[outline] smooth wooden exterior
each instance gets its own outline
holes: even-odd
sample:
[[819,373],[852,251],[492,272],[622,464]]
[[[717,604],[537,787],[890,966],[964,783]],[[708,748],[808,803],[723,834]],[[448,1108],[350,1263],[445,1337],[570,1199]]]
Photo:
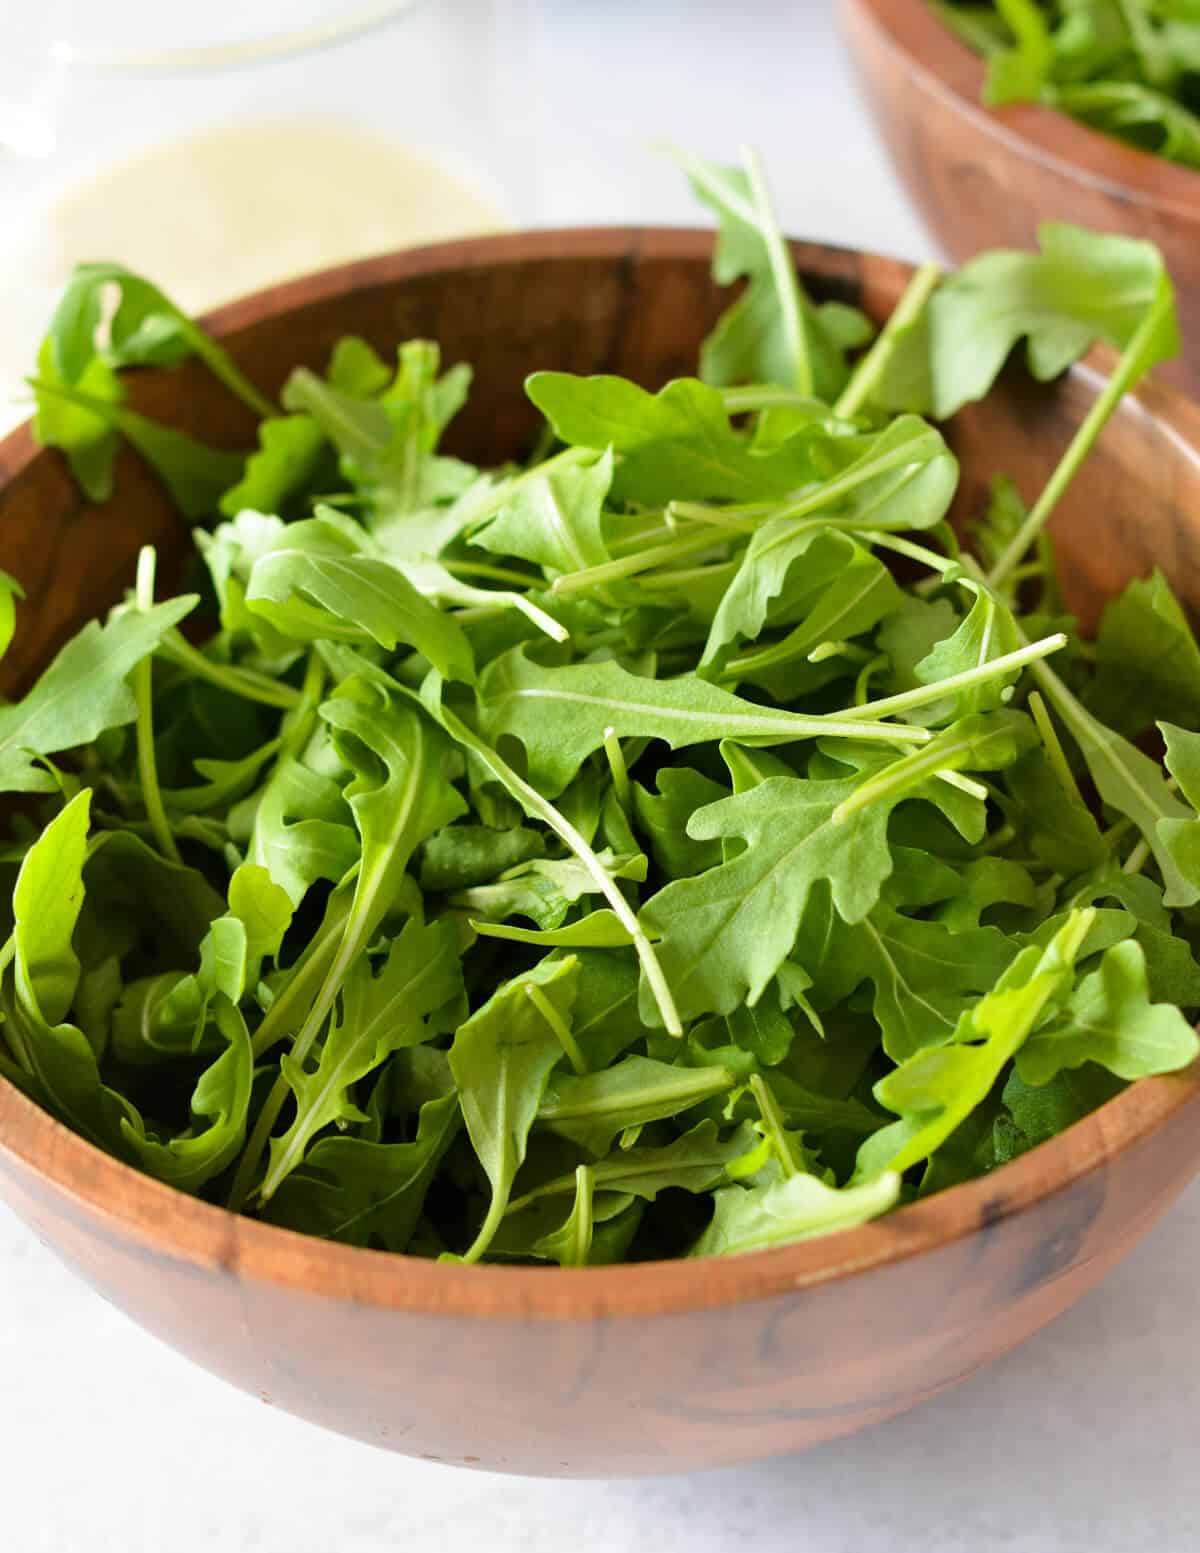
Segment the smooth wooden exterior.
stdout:
[[[462,1268],[337,1247],[235,1217],[165,1188],[94,1150],[0,1080],[0,1193],[48,1246],[151,1332],[265,1401],[384,1447],[433,1459],[525,1473],[600,1475],[670,1472],[790,1451],[891,1416],[935,1394],[1024,1339],[1092,1286],[1156,1219],[1200,1165],[1200,1072],[1141,1083],[1062,1137],[992,1175],[853,1232],[746,1258],[594,1270]],[[651,386],[692,368],[698,342],[724,302],[709,280],[707,233],[608,230],[488,239],[392,256],[277,289],[214,315],[211,324],[259,386],[273,392],[295,362],[322,366],[336,337],[356,331],[385,351],[413,333],[441,339],[447,358],[476,364],[476,395],[455,434],[458,449],[486,460],[514,452],[536,430],[519,385],[535,366],[624,372]],[[147,537],[181,554],[186,542],[153,479],[128,455],[114,502],[100,513],[83,508],[54,453],[37,453],[24,429],[0,445],[0,560],[29,590],[7,683],[22,683],[70,629],[114,598]],[[1122,579],[1160,563],[1196,608],[1200,595],[1200,412],[1155,386],[1124,407],[1062,509],[1056,527],[1074,602],[1086,619]],[[951,429],[966,468],[963,511],[975,510],[990,472],[1009,470],[1032,492],[1096,393],[1097,373],[1082,367],[1057,386],[1034,389],[1017,374]],[[233,446],[245,440],[250,423],[219,387],[191,365],[139,379],[138,405]],[[798,244],[794,250],[813,290],[887,313],[909,274],[896,263]]]
[[936,242],[957,263],[989,247],[1032,248],[1040,222],[1057,219],[1152,240],[1161,248],[1176,286],[1185,344],[1181,359],[1158,370],[1163,378],[1194,393],[1200,392],[1200,173],[1131,147],[1048,108],[1020,103],[993,111],[981,105],[984,63],[945,27],[924,0],[838,0],[842,23],[867,101],[896,168]]

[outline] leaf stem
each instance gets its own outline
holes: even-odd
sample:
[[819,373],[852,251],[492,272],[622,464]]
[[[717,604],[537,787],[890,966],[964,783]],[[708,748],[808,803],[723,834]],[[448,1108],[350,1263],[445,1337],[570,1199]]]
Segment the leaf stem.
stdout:
[[291,709],[301,704],[301,692],[280,681],[274,681],[254,671],[214,662],[196,648],[176,629],[165,634],[157,654],[168,662],[245,699],[281,709]]
[[581,862],[618,918],[628,931],[667,1032],[681,1038],[683,1029],[670,988],[654,948],[625,897],[584,838],[557,808],[520,777],[482,740],[442,704],[434,707],[425,702],[453,739],[462,746],[471,750],[532,818],[539,819],[555,832]]
[[1062,458],[1021,528],[992,567],[987,580],[996,588],[1009,578],[1043,528],[1119,402],[1142,374],[1142,358],[1171,305],[1169,296],[1158,296],[1151,305],[1122,354],[1113,373],[1077,430]]
[[713,549],[723,542],[709,532],[703,532],[661,545],[651,547],[627,556],[558,577],[552,584],[551,591],[557,597],[601,587],[610,582],[624,579],[652,569],[667,562]]
[[910,691],[841,711],[836,715],[841,719],[873,719],[888,716],[941,700],[949,693],[1000,677],[1044,658],[1066,646],[1069,638],[1061,631],[983,664]]
[[[753,412],[775,408],[787,408],[810,409],[820,405],[820,401],[794,390],[770,384],[758,384],[724,388],[720,392],[727,412],[734,414]],[[823,405],[820,413],[825,413]]]
[[561,1017],[558,1011],[533,982],[526,982],[524,989],[527,996],[561,1044],[575,1073],[580,1077],[589,1073],[590,1069],[568,1025]]
[[865,355],[858,362],[850,379],[834,407],[834,415],[848,420],[856,414],[876,387],[895,350],[900,333],[911,326],[921,314],[942,276],[941,266],[929,261],[917,270],[881,332]]
[[[148,655],[133,669],[132,684],[137,709],[136,720],[137,763],[146,813],[159,849],[171,862],[182,862],[164,807],[158,778],[154,741],[153,706],[152,655]],[[148,612],[154,605],[156,553],[152,546],[142,546],[138,558],[134,601],[139,612]]]
[[787,1143],[785,1122],[769,1086],[761,1074],[755,1073],[750,1076],[749,1085],[762,1120],[771,1142],[772,1149],[785,1179],[800,1173]]
[[610,726],[604,730],[603,745],[610,770],[618,803],[628,819],[632,812],[632,794],[627,767],[619,739],[614,728]]
[[786,346],[794,367],[794,386],[801,395],[811,397],[814,392],[814,376],[796,268],[782,236],[772,204],[760,160],[753,150],[744,148],[742,157],[749,184],[758,229],[766,250],[779,302]]
[[1032,690],[1028,697],[1028,707],[1043,743],[1050,765],[1067,797],[1086,807],[1051,719],[1043,697],[1040,691]]

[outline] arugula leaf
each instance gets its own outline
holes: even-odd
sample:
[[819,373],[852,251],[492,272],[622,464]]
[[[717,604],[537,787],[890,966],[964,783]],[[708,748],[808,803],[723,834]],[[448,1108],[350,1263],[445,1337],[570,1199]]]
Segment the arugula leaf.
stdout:
[[[35,393],[34,437],[40,446],[58,448],[65,454],[72,475],[90,502],[105,503],[112,494],[115,461],[120,439],[112,414],[94,407],[97,402],[113,407],[120,405],[125,395],[114,369],[98,357],[90,361],[73,386],[65,384],[54,362],[51,341],[47,339],[39,350],[36,381],[43,387]],[[73,395],[63,391],[71,386],[77,390]]]
[[[838,825],[833,814],[858,786],[853,780],[832,783],[773,777],[749,791],[726,798],[697,812],[689,823],[688,833],[698,839],[739,837],[747,844],[740,854],[696,877],[673,881],[652,898],[641,912],[644,926],[661,937],[657,953],[684,1018],[707,1012],[730,1013],[742,1002],[755,1003],[791,951],[810,892],[819,879],[829,880],[836,909],[845,921],[858,922],[872,909],[893,866],[887,843],[888,803],[873,804],[854,825]],[[651,1012],[643,996],[643,1017]]]
[[[716,1121],[706,1118],[668,1145],[620,1149],[597,1160],[589,1167],[595,1190],[618,1193],[654,1202],[660,1191],[675,1189],[696,1193],[706,1193],[725,1179],[727,1167],[753,1147],[754,1135],[744,1124],[722,1142]],[[565,1194],[576,1189],[573,1175],[551,1178],[509,1205],[510,1214],[543,1197]]]
[[1063,1068],[1094,1062],[1127,1080],[1184,1068],[1200,1056],[1200,1038],[1175,1006],[1149,1002],[1145,957],[1139,945],[1129,940],[1108,949],[1095,973],[1085,977],[1058,1020],[1033,1034],[1017,1055],[1017,1072],[1027,1085],[1047,1084]]
[[819,910],[807,912],[794,956],[811,974],[824,1002],[841,1003],[866,979],[874,985],[873,1013],[879,1024],[884,1052],[899,1064],[923,1049],[943,1045],[954,1039],[959,1020],[970,999],[992,987],[1015,956],[1015,945],[995,927],[967,926],[953,932],[940,922],[905,916],[881,902],[856,925],[843,923],[824,900]]
[[1162,572],[1156,569],[1149,579],[1134,579],[1102,613],[1096,640],[1096,675],[1089,689],[1087,704],[1111,728],[1128,737],[1137,737],[1158,720],[1200,722],[1200,649],[1182,608]]
[[525,1158],[529,1132],[537,1115],[548,1078],[564,1053],[558,1035],[527,989],[534,986],[561,1021],[569,1019],[577,986],[578,966],[572,958],[556,962],[545,961],[526,974],[504,985],[457,1031],[449,1057],[471,1143],[490,1182],[493,1194],[488,1213],[464,1260],[477,1261],[487,1249],[504,1216],[516,1173]]
[[90,744],[104,731],[133,722],[138,708],[125,678],[199,602],[197,595],[185,595],[146,610],[117,612],[104,627],[94,620],[63,647],[23,700],[0,708],[0,792],[52,792],[57,785],[48,771],[35,763],[35,758]]
[[1045,84],[1053,62],[1054,52],[1051,34],[1042,12],[1034,0],[996,0],[996,5],[1013,35],[1013,46],[1000,49],[990,54],[983,98],[991,106],[998,107],[1014,101],[1037,100]]
[[[291,374],[283,393],[284,408],[309,416],[338,451],[344,475],[361,491],[368,504],[369,526],[379,532],[405,529],[426,509],[463,493],[474,479],[474,471],[455,460],[433,456],[442,429],[464,400],[469,382],[469,369],[459,366],[438,380],[439,352],[430,342],[413,341],[402,347],[400,367],[393,385],[377,397],[363,397],[300,367]],[[350,381],[343,370],[342,383]]]
[[[66,384],[77,384],[98,355],[111,366],[154,365],[176,362],[188,354],[198,354],[212,372],[259,416],[271,416],[272,407],[235,366],[231,358],[156,286],[117,263],[78,263],[50,323],[47,340],[55,368]],[[119,291],[118,301],[107,322],[108,344],[100,350],[97,339],[107,293],[114,287]]]
[[599,1158],[606,1154],[617,1134],[664,1118],[673,1117],[733,1088],[734,1075],[719,1066],[689,1069],[633,1054],[601,1072],[578,1076],[562,1073],[553,1078],[537,1111],[537,1122],[576,1143]]
[[716,213],[720,229],[713,259],[713,278],[723,286],[745,277],[749,283],[740,298],[732,304],[701,347],[700,366],[703,380],[720,385],[744,382],[785,384],[832,402],[848,376],[836,326],[824,311],[813,306],[801,285],[786,245],[779,234],[758,162],[748,154],[745,169],[721,167],[675,149],[673,154],[687,173],[695,194]]
[[321,431],[311,418],[303,415],[272,416],[261,422],[258,433],[260,449],[248,457],[238,483],[222,493],[218,506],[223,514],[233,518],[246,509],[267,513],[285,510],[297,496],[306,491],[319,476],[326,462],[328,445]]
[[713,1221],[688,1254],[696,1257],[739,1254],[781,1246],[864,1223],[893,1207],[900,1193],[900,1177],[894,1173],[884,1173],[869,1182],[842,1188],[830,1187],[814,1175],[796,1174],[786,1179],[749,1189],[734,1185],[715,1192]]
[[513,481],[511,498],[471,541],[497,555],[518,557],[542,567],[548,573],[567,573],[603,563],[611,559],[604,535],[604,503],[613,479],[614,465],[611,449],[590,461],[575,459],[569,462],[552,460],[526,478]]
[[694,379],[676,379],[654,396],[626,379],[610,376],[579,377],[562,372],[540,371],[528,378],[525,391],[565,444],[599,450],[609,448],[617,455],[612,482],[612,496],[656,506],[670,501],[726,498],[751,501],[785,497],[812,478],[814,472],[806,438],[792,438],[771,453],[755,454],[743,435],[733,429],[720,391]]
[[225,1052],[201,1075],[191,1095],[190,1108],[192,1117],[210,1125],[191,1128],[164,1141],[150,1133],[140,1118],[123,1117],[121,1125],[126,1145],[144,1170],[170,1185],[193,1193],[230,1166],[245,1141],[254,1072],[253,1051],[245,1020],[235,1005],[221,995],[214,1002],[214,1024],[227,1044]]
[[929,735],[887,724],[812,717],[754,705],[693,675],[665,681],[635,676],[615,662],[584,663],[558,668],[543,668],[518,647],[487,666],[480,678],[481,730],[494,742],[507,734],[519,739],[526,749],[531,780],[550,797],[561,795],[588,755],[601,748],[609,729],[619,738],[661,738],[674,749],[724,739],[739,743],[770,745],[834,735],[893,743],[918,742]]
[[435,833],[423,846],[418,882],[423,890],[434,892],[465,889],[485,883],[541,855],[546,846],[539,832],[518,825],[504,831],[480,825],[458,824]]
[[290,525],[276,546],[257,557],[245,591],[245,604],[282,634],[301,640],[337,638],[352,641],[373,640],[390,651],[402,642],[422,653],[446,678],[472,680],[475,671],[470,646],[456,622],[426,600],[401,571],[386,562],[355,551],[350,541],[319,517]]
[[1161,824],[1188,819],[1188,809],[1171,794],[1158,764],[1093,716],[1045,664],[1035,664],[1032,670],[1078,744],[1102,800],[1133,821],[1154,853],[1166,886],[1165,902],[1169,906],[1188,906],[1200,900],[1200,881],[1191,879],[1178,866],[1171,844],[1164,837]]
[[270,1140],[270,1162],[259,1193],[267,1202],[290,1173],[301,1164],[310,1140],[329,1125],[364,1120],[361,1111],[349,1098],[352,1087],[379,1067],[393,1051],[428,1039],[425,1018],[452,1000],[462,987],[456,938],[450,923],[442,922],[425,927],[411,919],[393,944],[382,970],[375,976],[365,960],[360,960],[347,976],[342,986],[340,1014],[333,1020],[315,1068],[309,1072],[288,1054],[281,1059],[281,1071],[296,1099],[296,1115],[285,1133]]
[[129,1102],[102,1083],[94,1051],[83,1032],[64,1020],[76,993],[80,965],[71,941],[84,897],[82,874],[87,845],[91,794],[85,789],[68,803],[31,846],[22,863],[13,898],[13,986],[2,989],[6,1039],[18,1063],[36,1086],[36,1092],[62,1120],[100,1147],[118,1148],[121,1123],[134,1114]]
[[341,784],[333,777],[290,758],[278,763],[255,805],[249,856],[284,891],[297,907],[315,882],[322,879],[337,885],[357,862],[359,850],[350,810]]
[[[1176,354],[1180,346],[1171,286],[1160,252],[1150,243],[1122,236],[1102,236],[1065,223],[1045,223],[1038,229],[1039,255],[997,250],[972,260],[941,284],[924,313],[925,328],[908,336],[894,356],[877,389],[876,401],[884,407],[931,411],[942,420],[987,394],[1014,345],[1026,337],[1028,370],[1041,381],[1056,377],[1100,338],[1120,351],[1132,343],[1147,316],[1157,320],[1138,363],[1139,373]],[[913,387],[924,379],[926,387],[918,399]]]
[[[1194,898],[1193,891],[1200,891],[1200,734],[1163,722],[1159,726],[1166,744],[1166,766],[1196,814],[1173,814],[1158,821],[1158,834],[1169,855],[1176,880],[1176,897],[1165,902],[1169,905],[1187,904]],[[1184,881],[1182,901],[1178,884],[1179,878]]]
[[866,1139],[859,1151],[854,1180],[866,1183],[888,1170],[900,1174],[934,1153],[992,1090],[1000,1076],[1048,1011],[1066,1000],[1072,988],[1074,963],[1092,923],[1091,911],[1074,911],[1046,948],[1029,947],[1021,952],[999,979],[994,988],[961,1016],[951,1044],[915,1053],[875,1086],[875,1099],[902,1118]]
[[[714,617],[697,672],[711,678],[721,674],[740,641],[757,638],[774,613],[794,614],[806,597],[813,601],[802,624],[795,627],[782,641],[732,663],[727,677],[745,677],[775,663],[804,658],[823,642],[855,637],[867,631],[900,605],[902,596],[887,568],[861,546],[841,534],[826,537],[803,521],[775,519],[757,531]],[[797,562],[801,568],[798,585],[790,580]]]
[[320,1139],[311,1149],[303,1166],[286,1178],[271,1201],[266,1216],[271,1222],[353,1245],[364,1246],[376,1241],[393,1253],[407,1250],[433,1177],[462,1122],[457,1093],[453,1092],[422,1105],[416,1137],[409,1143],[383,1143],[336,1135]]

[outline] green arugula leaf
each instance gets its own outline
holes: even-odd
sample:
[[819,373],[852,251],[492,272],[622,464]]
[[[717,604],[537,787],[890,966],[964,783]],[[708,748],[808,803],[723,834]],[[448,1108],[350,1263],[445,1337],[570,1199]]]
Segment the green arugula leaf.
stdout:
[[1103,611],[1096,639],[1096,676],[1088,690],[1087,705],[1110,727],[1128,737],[1137,737],[1159,719],[1183,723],[1200,721],[1200,648],[1179,602],[1162,573],[1156,570],[1149,579],[1136,579]]
[[999,49],[990,54],[983,98],[990,106],[997,107],[1016,101],[1036,101],[1042,92],[1053,64],[1054,50],[1050,31],[1042,11],[1034,0],[996,0],[996,4],[1014,39],[1013,46]]
[[688,1254],[694,1256],[734,1255],[780,1246],[859,1225],[885,1212],[896,1203],[900,1189],[899,1175],[887,1172],[870,1181],[840,1189],[827,1185],[814,1175],[797,1174],[780,1181],[748,1189],[733,1185],[715,1192],[713,1221]]
[[10,1049],[44,1101],[68,1125],[99,1146],[119,1149],[122,1122],[135,1114],[129,1102],[102,1083],[95,1054],[84,1033],[64,1019],[74,999],[81,967],[71,941],[84,898],[83,872],[90,815],[91,792],[84,790],[68,803],[31,846],[22,863],[13,898],[13,985],[4,987],[2,999],[6,1039]]
[[564,1054],[558,1035],[527,989],[534,987],[562,1022],[569,1020],[577,986],[578,964],[572,959],[545,962],[503,986],[457,1031],[449,1057],[471,1143],[493,1189],[488,1215],[463,1259],[476,1262],[485,1252],[505,1215],[515,1175],[525,1157],[529,1133],[538,1112],[549,1075]]
[[233,1163],[245,1140],[254,1074],[253,1049],[243,1016],[233,1003],[219,994],[213,1003],[214,1023],[226,1045],[226,1051],[201,1075],[192,1093],[190,1107],[192,1117],[207,1126],[192,1125],[186,1132],[163,1140],[150,1133],[140,1118],[123,1117],[121,1125],[126,1145],[143,1170],[180,1190],[197,1191]]
[[321,518],[290,524],[276,545],[256,558],[245,592],[246,605],[284,635],[304,641],[331,638],[356,642],[372,640],[390,651],[402,642],[422,653],[446,678],[472,680],[474,667],[470,646],[456,622],[428,601],[398,569],[374,557],[357,552],[349,540]]
[[1166,886],[1165,901],[1168,906],[1186,906],[1200,901],[1200,879],[1189,878],[1176,862],[1172,841],[1177,845],[1177,832],[1171,832],[1171,842],[1164,838],[1162,824],[1189,819],[1189,810],[1172,795],[1159,765],[1088,712],[1075,695],[1043,664],[1036,664],[1032,670],[1077,743],[1102,800],[1134,822],[1154,854]]
[[[878,901],[880,889],[893,868],[887,844],[888,802],[867,808],[854,824],[837,824],[833,814],[858,788],[854,781],[826,782],[773,778],[746,792],[722,800],[694,814],[688,832],[698,839],[739,837],[747,844],[740,854],[696,877],[671,882],[648,902],[641,915],[645,927],[659,935],[658,956],[684,1018],[707,1012],[729,1014],[743,1002],[755,1003],[792,949],[811,890],[819,880],[829,880],[837,913],[846,921],[860,922]],[[643,1017],[650,1013],[643,996]]]
[[1095,973],[1085,977],[1058,1020],[1031,1035],[1017,1055],[1017,1073],[1029,1085],[1047,1084],[1060,1070],[1093,1061],[1126,1081],[1187,1067],[1200,1053],[1200,1038],[1175,1006],[1149,1001],[1145,957],[1139,945],[1129,940],[1108,949]]
[[603,529],[604,502],[613,480],[614,463],[610,450],[589,462],[552,460],[526,478],[512,482],[512,497],[471,541],[497,555],[518,557],[542,567],[550,575],[582,570],[611,560]]
[[602,747],[609,729],[619,738],[658,737],[675,749],[722,739],[754,745],[769,745],[833,735],[891,743],[918,742],[929,736],[888,724],[812,717],[754,705],[691,674],[667,682],[634,675],[613,661],[546,669],[517,648],[489,664],[480,678],[481,727],[493,743],[508,734],[520,740],[528,755],[530,780],[551,798],[562,793],[588,756]]
[[453,1092],[422,1105],[416,1137],[409,1143],[383,1143],[336,1135],[320,1139],[310,1151],[304,1164],[283,1182],[264,1215],[271,1222],[360,1247],[377,1242],[391,1252],[406,1252],[432,1180],[462,1121],[457,1093]]
[[734,1075],[718,1066],[690,1069],[636,1055],[627,1057],[602,1072],[576,1076],[565,1073],[554,1075],[537,1111],[537,1122],[600,1157],[607,1154],[617,1134],[661,1119],[677,1116],[733,1087]]
[[[722,1141],[716,1122],[708,1117],[673,1142],[659,1147],[631,1147],[602,1157],[589,1167],[595,1190],[634,1196],[652,1202],[661,1191],[676,1189],[700,1194],[711,1190],[725,1179],[728,1165],[745,1154],[754,1144],[754,1134],[745,1124]],[[532,1202],[545,1197],[565,1194],[575,1190],[575,1176],[553,1177],[511,1204],[508,1213],[516,1213]]]
[[[55,369],[65,384],[78,384],[97,355],[112,366],[173,364],[189,354],[197,354],[220,381],[261,417],[273,414],[271,404],[248,382],[227,353],[153,284],[116,263],[78,263],[51,321],[47,339]],[[120,297],[107,322],[108,344],[101,350],[96,342],[109,291],[116,287]]]
[[[599,892],[599,881],[577,858],[553,859],[538,858],[509,870],[493,883],[458,891],[448,897],[449,904],[491,921],[499,921],[515,916],[528,917],[543,931],[552,931],[561,927],[573,905],[585,896]],[[617,855],[606,847],[594,854],[606,879],[643,881],[646,876],[646,859],[641,854]]]
[[[925,327],[905,339],[880,382],[875,398],[884,407],[929,412],[943,420],[987,394],[1014,345],[1026,337],[1028,368],[1039,381],[1055,378],[1100,338],[1121,351],[1132,343],[1144,321],[1153,314],[1157,322],[1138,363],[1138,374],[1178,353],[1179,339],[1171,286],[1160,253],[1152,244],[1123,236],[1102,236],[1065,223],[1044,223],[1038,230],[1040,254],[996,251],[972,260],[941,284],[923,315]],[[923,376],[926,388],[916,391]]]
[[[801,284],[785,242],[780,235],[757,161],[748,156],[746,169],[721,167],[677,150],[673,153],[687,173],[694,192],[718,216],[719,232],[713,260],[713,278],[723,286],[745,277],[749,283],[741,296],[726,312],[700,349],[701,377],[717,385],[745,382],[782,384],[833,402],[848,376],[836,318],[812,305]],[[860,344],[863,335],[857,330],[853,337]]]
[[[121,406],[113,384],[103,381],[99,395],[46,378],[30,379],[40,405],[58,404],[76,415],[42,413],[38,423],[46,433],[46,440],[64,448],[72,458],[73,469],[98,500],[106,500],[112,489],[112,464],[118,433],[124,436],[161,478],[177,510],[187,519],[209,519],[216,513],[222,493],[243,475],[243,456],[212,448],[171,427],[159,424]],[[100,422],[108,427],[109,437],[96,438],[87,430]]]
[[1188,904],[1196,898],[1193,892],[1200,891],[1200,734],[1165,722],[1158,724],[1166,744],[1166,766],[1195,812],[1191,817],[1185,812],[1158,819],[1158,835],[1171,860],[1175,897],[1166,901],[1168,905]]
[[609,376],[577,377],[567,373],[540,371],[528,378],[525,391],[565,444],[600,450],[610,447],[617,456],[612,483],[612,496],[656,506],[672,500],[736,499],[754,501],[785,497],[814,477],[806,439],[794,437],[769,454],[754,453],[743,435],[733,429],[720,391],[694,379],[676,379],[654,396],[626,379]]
[[953,1041],[962,1014],[969,1002],[992,986],[1015,957],[1016,947],[995,927],[967,926],[951,932],[943,923],[905,916],[882,902],[855,925],[842,922],[824,898],[806,914],[793,956],[813,978],[823,1003],[842,1003],[864,980],[874,986],[873,1012],[881,1030],[883,1050],[897,1064],[925,1049]]
[[1075,961],[1092,923],[1091,911],[1075,911],[1046,948],[1029,947],[1021,952],[989,992],[961,1016],[952,1044],[916,1052],[876,1085],[873,1092],[880,1104],[897,1113],[902,1119],[871,1135],[859,1150],[854,1180],[868,1183],[887,1171],[900,1174],[931,1156],[985,1098],[1049,1009],[1064,1002],[1072,989]]
[[260,1189],[260,1198],[267,1202],[289,1174],[303,1162],[309,1142],[328,1125],[364,1120],[350,1096],[351,1088],[378,1068],[393,1051],[428,1039],[425,1018],[452,1000],[462,987],[455,932],[447,921],[424,926],[411,919],[394,943],[379,975],[373,975],[366,959],[358,961],[343,982],[340,1014],[333,1020],[315,1068],[308,1072],[288,1054],[281,1059],[281,1071],[296,1099],[296,1115],[285,1133],[271,1139],[269,1168]]
[[34,758],[90,744],[104,731],[133,722],[138,708],[126,680],[128,673],[156,648],[165,633],[188,615],[199,601],[197,595],[185,595],[143,611],[117,612],[104,627],[94,620],[64,646],[23,700],[0,708],[0,792],[54,792],[56,781]]
[[267,513],[284,511],[318,479],[327,463],[328,445],[322,432],[311,418],[303,415],[272,416],[261,422],[258,433],[260,449],[246,460],[244,471],[236,484],[221,495],[219,510],[231,519],[246,509]]

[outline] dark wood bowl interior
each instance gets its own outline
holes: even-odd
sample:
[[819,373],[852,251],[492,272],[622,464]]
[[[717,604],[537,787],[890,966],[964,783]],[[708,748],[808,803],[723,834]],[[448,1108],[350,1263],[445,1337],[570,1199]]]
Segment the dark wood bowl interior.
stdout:
[[[743,1258],[576,1271],[448,1266],[326,1244],[231,1215],[162,1186],[94,1150],[0,1080],[0,1193],[63,1258],[148,1329],[246,1389],[331,1427],[406,1453],[512,1471],[603,1475],[675,1471],[795,1449],[903,1411],[1005,1351],[1075,1300],[1148,1228],[1200,1165],[1200,1072],[1140,1083],[1054,1141],[989,1176],[849,1233]],[[297,362],[321,368],[338,337],[357,332],[385,353],[412,334],[440,339],[446,358],[476,365],[474,399],[453,433],[458,450],[487,461],[517,452],[537,431],[521,382],[536,367],[621,372],[651,387],[693,368],[700,340],[728,299],[709,280],[710,234],[669,230],[529,233],[405,253],[332,271],[257,295],[211,316],[209,324],[257,384],[273,393]],[[0,444],[0,560],[29,594],[3,675],[8,691],[26,683],[65,636],[120,595],[140,545],[151,540],[178,563],[188,542],[157,483],[132,454],[122,455],[115,498],[101,509],[83,503],[56,453],[38,451],[24,428]],[[1195,610],[1200,600],[1200,411],[1154,384],[1123,406],[1054,521],[1070,601],[1086,622],[1124,580],[1160,565]],[[1041,388],[1013,369],[986,403],[962,412],[948,431],[965,468],[960,512],[978,511],[989,475],[1004,469],[1032,494],[1098,392],[1098,370],[1086,365]],[[133,400],[146,412],[232,448],[248,443],[252,422],[200,368],[139,374]],[[890,260],[797,243],[793,252],[813,292],[887,315],[910,273]]]

